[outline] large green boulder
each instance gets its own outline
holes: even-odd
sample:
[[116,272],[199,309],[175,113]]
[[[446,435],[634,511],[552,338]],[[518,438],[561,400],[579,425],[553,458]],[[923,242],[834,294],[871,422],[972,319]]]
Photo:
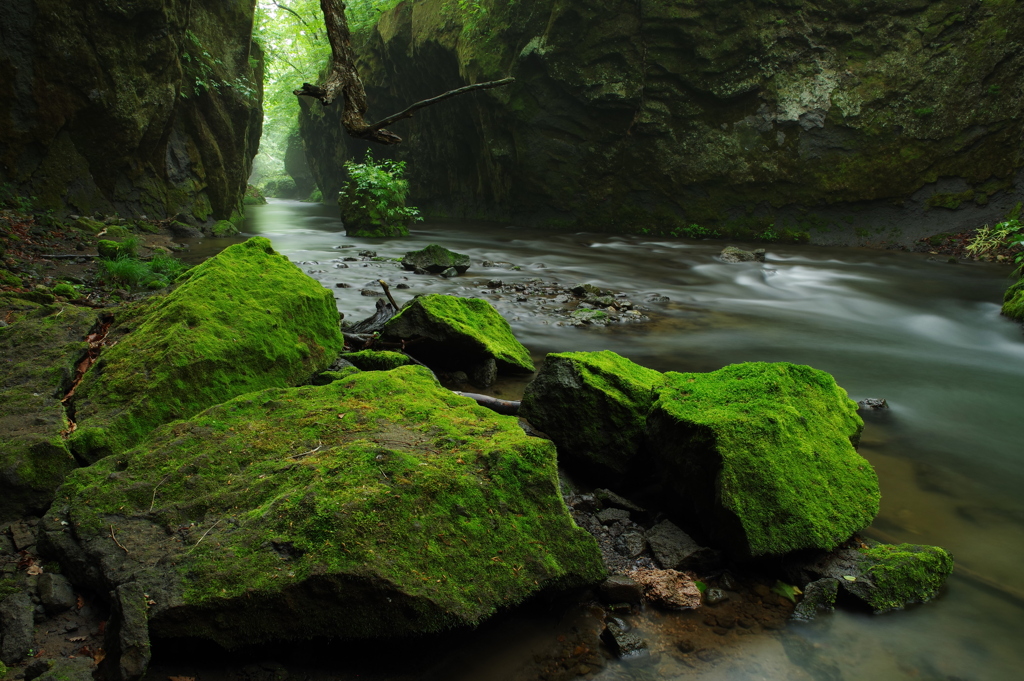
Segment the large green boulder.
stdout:
[[11,312],[16,321],[0,329],[0,399],[0,504],[0,522],[45,510],[67,473],[77,467],[64,436],[71,426],[61,400],[72,385],[77,366],[85,356],[89,344],[85,339],[96,324],[99,316],[95,311],[70,305],[44,305],[0,295],[0,311]]
[[1024,278],[1009,287],[1005,294],[1004,301],[1002,308],[1002,314],[1017,321],[1024,322]]
[[74,578],[105,590],[134,581],[150,599],[149,626],[152,635],[202,637],[230,648],[265,641],[329,636],[361,639],[415,634],[474,624],[545,589],[591,584],[605,577],[597,544],[588,533],[575,526],[559,494],[554,446],[546,440],[526,436],[514,418],[500,416],[442,388],[424,367],[406,366],[387,372],[357,372],[330,384],[249,393],[157,430],[143,445],[72,473],[44,521],[44,543]]
[[406,253],[401,262],[404,268],[411,271],[420,270],[435,274],[439,274],[453,267],[460,274],[465,273],[471,265],[471,258],[467,255],[456,253],[436,244],[431,244],[423,249]]
[[446,370],[461,370],[469,372],[483,362],[494,360],[499,373],[530,373],[534,371],[534,365],[527,349],[515,338],[508,323],[487,300],[476,298],[464,298],[439,294],[432,294],[414,298],[394,317],[386,323],[381,333],[381,339],[387,342],[416,340],[405,347],[409,354],[431,366]]
[[74,452],[89,461],[126,449],[138,442],[155,427],[168,421],[189,417],[214,404],[254,390],[300,384],[332,363],[344,345],[332,294],[273,249],[268,239],[257,237],[232,246],[183,275],[187,280],[172,293],[121,315],[110,336],[118,342],[104,351],[77,389],[74,404],[79,426],[69,441]]
[[648,440],[656,465],[675,494],[679,508],[697,520],[715,545],[741,558],[784,553],[804,549],[831,550],[871,523],[877,513],[880,495],[876,475],[870,464],[853,449],[863,425],[856,405],[827,373],[802,365],[757,362],[732,365],[710,373],[665,373],[666,382],[648,418]]
[[642,468],[640,458],[648,413],[656,397],[655,390],[664,383],[663,374],[643,367],[610,351],[554,353],[548,355],[536,379],[526,387],[519,414],[554,440],[561,457],[586,465],[591,472],[610,477],[628,476]]

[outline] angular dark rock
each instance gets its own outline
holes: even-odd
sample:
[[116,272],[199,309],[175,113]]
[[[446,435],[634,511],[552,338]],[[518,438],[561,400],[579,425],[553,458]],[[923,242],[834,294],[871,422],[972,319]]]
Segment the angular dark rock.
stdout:
[[612,508],[607,508],[599,511],[596,516],[601,523],[607,525],[617,522],[630,519],[630,513],[622,509]]
[[607,604],[624,603],[639,604],[642,600],[642,587],[633,579],[625,575],[612,575],[600,585],[599,590],[602,600]]
[[646,532],[646,538],[653,554],[662,568],[683,571],[705,572],[714,569],[722,561],[717,551],[700,545],[671,521],[666,520],[659,523]]
[[608,621],[601,635],[601,639],[612,653],[620,659],[632,659],[649,655],[649,647],[647,641],[634,632],[629,631],[627,626],[619,620],[612,619]]
[[76,602],[75,594],[69,581],[62,574],[45,573],[39,576],[37,587],[40,600],[48,615],[54,615],[68,610],[74,606]]
[[14,593],[0,601],[0,648],[0,662],[9,665],[14,665],[23,660],[32,646],[34,622],[33,613],[34,607],[27,593]]
[[836,598],[838,593],[839,583],[835,578],[822,578],[807,584],[803,589],[803,596],[791,615],[791,619],[805,622],[813,620],[820,612],[831,612],[834,608]]

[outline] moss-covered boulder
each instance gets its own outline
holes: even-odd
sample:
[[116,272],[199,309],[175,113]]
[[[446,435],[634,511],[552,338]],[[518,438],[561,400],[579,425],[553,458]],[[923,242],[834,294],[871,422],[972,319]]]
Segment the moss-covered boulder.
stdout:
[[340,358],[349,362],[360,370],[367,371],[387,371],[402,366],[413,364],[412,360],[406,355],[399,352],[385,351],[364,350],[359,352],[343,353]]
[[647,415],[656,397],[655,391],[665,380],[661,373],[638,365],[610,351],[554,353],[548,355],[536,379],[527,386],[519,413],[536,427],[551,437],[558,447],[559,455],[577,463],[582,463],[606,477],[628,475],[636,471],[644,438]]
[[435,274],[439,274],[453,267],[460,274],[465,273],[471,265],[471,261],[468,255],[456,253],[436,244],[431,244],[423,249],[406,253],[401,262],[404,268],[411,271],[420,270]]
[[207,407],[243,393],[265,388],[297,385],[330,365],[344,346],[332,294],[272,249],[268,239],[257,237],[232,246],[183,275],[187,280],[168,296],[151,301],[119,317],[119,327],[111,331],[118,344],[104,351],[77,389],[74,403],[79,427],[70,439],[73,452],[91,461],[134,445],[160,423],[192,416]]
[[239,229],[235,224],[228,220],[219,220],[210,227],[210,232],[213,237],[229,237],[239,234]]
[[1024,279],[1010,286],[1006,292],[1002,309],[1002,314],[1017,321],[1024,322]]
[[8,521],[29,512],[39,513],[49,505],[55,491],[67,474],[77,466],[64,437],[70,426],[61,400],[72,385],[76,369],[89,347],[86,337],[97,324],[98,312],[69,305],[46,306],[15,298],[0,296],[0,309],[5,315],[10,311],[16,321],[0,329],[0,425],[0,522]]
[[[149,627],[154,635],[203,637],[231,647],[264,641],[322,636],[356,638],[399,636],[471,625],[546,588],[589,584],[604,578],[597,542],[574,524],[559,494],[554,446],[548,441],[526,436],[514,418],[500,416],[442,388],[423,367],[407,366],[388,372],[359,372],[325,386],[267,390],[244,395],[183,421],[163,426],[143,446],[72,473],[44,521],[45,543],[73,578],[105,589],[134,580],[150,598]],[[114,544],[112,532],[128,552]]]
[[384,326],[380,337],[385,341],[417,340],[406,347],[408,352],[419,360],[443,370],[461,370],[471,374],[482,364],[491,360],[495,361],[499,373],[531,373],[535,369],[528,350],[515,338],[508,323],[487,300],[475,298],[466,298],[437,294],[431,294],[415,298]]
[[100,257],[106,259],[115,260],[121,258],[133,257],[137,255],[137,243],[133,241],[121,242],[110,240],[100,240],[97,244],[97,250]]
[[907,544],[896,545],[872,543],[871,545],[834,551],[808,567],[811,573],[824,579],[835,579],[843,589],[864,601],[878,614],[905,608],[909,604],[927,602],[935,597],[953,569],[954,561],[950,553],[941,547]]
[[648,418],[648,441],[656,463],[676,495],[679,508],[698,520],[714,545],[741,557],[781,554],[802,549],[831,550],[871,523],[877,513],[880,496],[876,474],[870,464],[853,449],[863,425],[855,404],[827,373],[802,365],[758,362],[732,365],[711,373],[665,373],[666,382]]

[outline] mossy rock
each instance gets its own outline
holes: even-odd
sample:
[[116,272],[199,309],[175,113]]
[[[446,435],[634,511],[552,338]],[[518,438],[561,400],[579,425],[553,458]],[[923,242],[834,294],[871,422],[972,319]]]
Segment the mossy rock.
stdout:
[[7,270],[0,269],[0,284],[13,287],[23,287],[23,282],[21,278],[13,273]]
[[531,424],[551,437],[558,447],[560,457],[588,466],[588,473],[599,474],[608,479],[617,479],[637,472],[648,413],[656,397],[655,390],[665,382],[662,374],[636,364],[611,351],[556,353],[549,354],[535,380],[528,385],[523,396],[520,412]]
[[1024,322],[1024,279],[1010,286],[1006,292],[1002,309],[1002,314],[1010,318],[1020,322]]
[[132,233],[127,227],[120,225],[108,225],[106,228],[106,235],[112,238],[128,238]]
[[267,202],[264,196],[257,187],[250,184],[246,186],[243,197],[243,205],[265,205]]
[[100,221],[85,217],[80,217],[72,223],[73,227],[83,232],[95,235],[102,231],[105,227],[104,223]]
[[88,347],[85,337],[97,323],[98,315],[95,311],[74,306],[45,306],[18,299],[19,319],[8,326],[0,328],[0,355],[6,359],[0,366],[0,450],[0,522],[45,510],[67,473],[78,467],[62,434],[70,427],[61,399],[71,386],[77,364],[81,361]]
[[132,446],[160,424],[196,414],[204,408],[249,391],[304,383],[311,375],[328,367],[344,346],[332,294],[273,249],[268,239],[257,237],[232,246],[179,277],[180,286],[166,297],[151,300],[133,311],[121,314],[111,336],[119,338],[117,344],[103,352],[76,392],[75,405],[79,427],[70,439],[73,451],[90,461]]
[[401,262],[405,270],[422,270],[435,274],[439,274],[453,267],[460,274],[465,273],[471,265],[471,261],[468,255],[456,253],[436,244],[430,244],[425,249],[406,253]]
[[220,220],[213,224],[210,230],[213,237],[229,237],[239,234],[239,229],[230,220]]
[[388,238],[408,235],[412,217],[401,214],[405,207],[405,201],[392,198],[391,203],[386,206],[377,206],[377,199],[371,195],[354,180],[350,180],[344,186],[338,196],[338,205],[347,236],[369,238]]
[[878,511],[880,494],[876,475],[870,464],[853,449],[863,425],[855,404],[828,373],[801,365],[757,362],[731,365],[711,373],[665,373],[666,382],[648,418],[648,441],[654,458],[684,510],[697,518],[714,545],[742,558],[784,553],[804,549],[831,550],[871,523]]
[[349,362],[359,369],[365,371],[386,371],[414,363],[407,355],[398,352],[386,351],[364,350],[362,351],[342,354],[341,358]]
[[65,283],[59,283],[52,288],[52,293],[56,295],[71,298],[77,296],[77,292],[71,284]]
[[100,257],[105,259],[114,260],[123,257],[134,257],[136,254],[134,243],[130,242],[126,244],[110,240],[100,240],[97,244],[97,250]]
[[408,350],[416,359],[445,370],[462,370],[469,373],[485,361],[493,358],[500,373],[532,373],[535,369],[527,349],[515,338],[508,323],[487,300],[476,298],[463,298],[439,294],[432,294],[414,298],[394,317],[386,323],[381,333],[381,340],[388,341],[419,339]]
[[[85,569],[96,586],[136,581],[153,599],[148,615],[152,635],[202,637],[230,647],[275,640],[325,636],[363,639],[424,633],[475,624],[543,589],[591,584],[605,576],[597,544],[589,534],[575,526],[559,494],[554,445],[525,435],[515,418],[498,415],[441,387],[425,368],[407,365],[388,372],[359,372],[325,386],[267,390],[243,395],[186,420],[166,425],[138,448],[75,472],[44,521],[47,546],[73,571]],[[124,554],[111,540],[111,525],[130,554]],[[62,520],[76,529],[63,532]],[[179,528],[169,538],[164,528]]]

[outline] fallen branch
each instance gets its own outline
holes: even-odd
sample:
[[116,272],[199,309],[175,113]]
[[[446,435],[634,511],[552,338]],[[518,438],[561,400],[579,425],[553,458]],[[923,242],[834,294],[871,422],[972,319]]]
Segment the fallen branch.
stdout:
[[504,400],[490,396],[481,394],[456,391],[452,391],[457,395],[463,396],[472,399],[482,406],[492,410],[499,414],[517,416],[522,402],[516,401]]
[[416,102],[402,111],[387,117],[369,126],[368,131],[379,130],[393,123],[413,116],[414,112],[449,98],[477,90],[491,89],[513,83],[515,79],[510,77],[499,80],[473,84],[454,89],[437,96]]
[[129,554],[128,549],[121,544],[118,540],[115,535],[113,523],[108,527],[110,527],[110,535],[115,544],[120,548],[125,551],[127,557]]
[[395,300],[392,295],[389,286],[384,279],[379,279],[378,282],[381,286],[383,290],[389,301],[395,310],[399,310],[400,307]]

